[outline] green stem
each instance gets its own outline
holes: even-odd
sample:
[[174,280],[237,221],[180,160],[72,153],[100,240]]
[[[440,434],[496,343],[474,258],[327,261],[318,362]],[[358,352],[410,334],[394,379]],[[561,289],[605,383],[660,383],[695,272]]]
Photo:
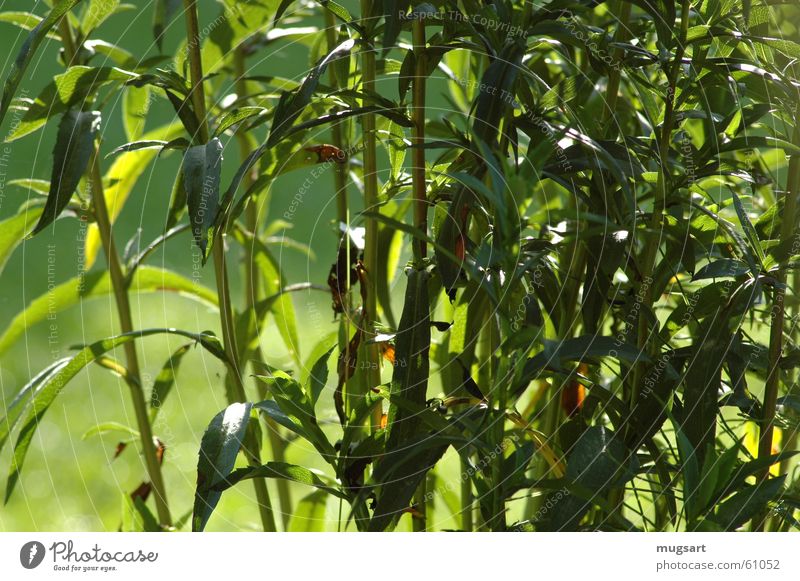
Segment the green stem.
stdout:
[[[663,215],[666,209],[667,189],[669,174],[669,159],[670,141],[675,121],[675,96],[678,77],[685,52],[690,12],[690,0],[682,0],[681,17],[681,26],[675,58],[669,73],[663,125],[659,141],[659,169],[656,188],[654,194],[655,198],[649,225],[649,239],[645,247],[641,270],[642,276],[649,276],[654,270],[660,239],[657,234],[660,228]],[[637,324],[637,339],[639,349],[646,350],[648,343],[648,318],[645,314],[652,309],[655,301],[652,284],[641,281],[644,292]],[[630,405],[631,409],[635,409],[646,364],[641,363],[634,366]]]
[[[367,218],[365,226],[365,243],[364,258],[367,285],[364,323],[366,341],[375,336],[377,316],[377,291],[375,277],[378,270],[378,222],[372,218]],[[379,211],[378,204],[377,153],[375,114],[371,113],[362,116],[362,125],[364,148],[363,158],[364,162],[363,174],[364,182],[364,206],[369,211]],[[364,38],[361,50],[362,68],[362,88],[365,93],[375,92],[376,66],[375,52],[371,38]],[[381,383],[378,345],[373,342],[365,345],[364,352],[366,359],[363,364],[367,390],[375,387]],[[372,430],[379,428],[382,412],[377,406],[371,417]],[[361,0],[361,13],[364,20],[371,12],[372,0]],[[366,101],[363,106],[369,106]]]
[[[793,155],[789,162],[786,188],[783,195],[784,205],[780,234],[781,246],[787,254],[781,261],[779,267],[774,276],[776,282],[773,286],[774,295],[771,312],[770,341],[768,351],[768,375],[765,383],[758,451],[758,458],[766,458],[772,454],[775,414],[780,381],[780,360],[782,355],[784,327],[787,272],[787,264],[793,252],[789,252],[788,245],[797,245],[796,234],[797,197],[800,192],[800,156]],[[766,516],[762,514],[753,519],[753,530],[763,530]],[[793,137],[794,144],[800,144],[800,126],[796,126]],[[768,466],[760,473],[760,478],[765,480],[769,477],[770,467]],[[796,115],[800,115],[800,104],[796,111]]]
[[[335,172],[334,176],[337,198],[337,218],[339,222],[347,224],[349,219],[348,210],[347,185],[347,179],[349,168],[349,163],[345,160],[344,162],[335,164]],[[326,39],[329,52],[335,48],[338,41],[335,17],[329,10],[325,10]],[[342,128],[344,121],[331,124],[333,146],[346,151],[346,146]],[[334,92],[340,88],[338,79],[335,73],[334,67],[330,67],[328,72],[330,85]]]
[[[413,49],[415,57],[415,67],[412,92],[412,116],[413,128],[412,143],[414,147],[412,151],[412,185],[414,201],[414,227],[422,232],[427,234],[427,212],[428,208],[426,190],[425,159],[425,137],[426,45],[425,24],[424,19],[420,17],[412,22]],[[426,242],[420,238],[413,241],[414,260],[420,262],[426,257],[427,251]]]
[[462,530],[465,532],[472,532],[474,527],[473,511],[474,507],[474,497],[472,487],[471,478],[467,476],[470,472],[471,468],[467,461],[462,458],[460,463],[461,469],[461,516]]
[[[219,303],[219,308],[224,348],[228,361],[229,373],[233,381],[234,395],[237,402],[246,402],[247,398],[238,361],[238,349],[236,345],[234,320],[225,255],[224,226],[212,242],[212,248]],[[198,135],[194,137],[201,143],[206,143],[209,136],[206,113],[198,19],[196,0],[184,0],[192,90],[191,94],[199,127]],[[271,532],[276,530],[273,511],[266,483],[263,479],[254,479],[253,481],[263,527],[265,531]],[[245,438],[243,450],[251,466],[261,466],[260,451],[260,443],[255,430],[248,429]]]
[[[245,283],[244,296],[246,310],[251,313],[256,301],[262,298],[262,288],[259,282],[263,276],[255,259],[252,244],[244,244]],[[280,463],[285,460],[286,443],[276,422],[269,420],[265,420],[266,427],[273,458]],[[291,494],[288,481],[278,478],[275,483],[277,487],[281,518],[284,529],[288,527],[292,507]],[[245,79],[246,71],[244,50],[237,48],[234,55],[237,93],[241,96],[247,95],[247,83]],[[258,224],[258,201],[254,200],[246,208],[244,217],[246,228],[257,238]],[[245,134],[241,132],[236,132],[240,157],[243,162],[250,154],[252,150],[250,142]],[[247,191],[254,182],[257,170],[257,165],[243,177],[242,190]],[[260,362],[262,355],[260,347],[254,357]],[[264,390],[262,399],[266,399],[266,390]],[[239,352],[240,358],[243,353]]]
[[198,136],[191,136],[203,144],[208,142],[209,136],[206,111],[201,54],[200,46],[201,40],[199,33],[198,13],[196,4],[196,0],[184,0],[184,8],[188,41],[187,47],[192,85],[191,96],[195,114],[199,124]]
[[[336,191],[337,207],[337,218],[336,231],[338,240],[343,240],[347,260],[347,264],[352,264],[349,241],[346,234],[343,239],[339,232],[339,224],[348,225],[350,221],[348,199],[348,182],[349,164],[346,158],[343,163],[336,163],[334,169],[334,183]],[[350,345],[353,315],[352,310],[353,305],[349,278],[339,282],[344,291],[344,313],[340,320],[339,351],[344,354],[344,361],[350,361]],[[336,21],[332,12],[325,10],[325,22],[326,40],[329,52],[334,50],[338,43]],[[346,381],[345,390],[347,415],[356,406],[363,395],[357,388],[357,379],[352,378]],[[331,129],[333,145],[342,150],[347,151],[345,140],[344,124],[348,121],[332,123]],[[330,67],[328,72],[329,78],[329,83],[334,91],[338,90],[340,86],[334,67]]]
[[[131,380],[129,384],[146,467],[151,482],[157,513],[161,527],[169,528],[172,524],[161,467],[157,454],[142,384],[136,345],[131,341],[124,345],[128,373]],[[131,313],[128,283],[124,274],[112,234],[111,222],[105,199],[99,163],[99,147],[96,146],[90,162],[90,172],[91,194],[95,217],[103,248],[106,256],[122,333],[129,333],[134,330]]]
[[[99,162],[99,148],[96,144],[90,162],[89,176],[91,195],[95,217],[103,248],[106,256],[122,334],[134,331],[131,313],[128,283],[122,267],[112,234],[111,220],[106,203]],[[142,384],[137,349],[134,342],[128,342],[124,346],[130,389],[146,467],[152,486],[159,521],[162,527],[167,528],[172,526],[161,466],[158,460]],[[64,50],[64,60],[69,66],[77,55],[68,19],[64,17],[59,24]]]

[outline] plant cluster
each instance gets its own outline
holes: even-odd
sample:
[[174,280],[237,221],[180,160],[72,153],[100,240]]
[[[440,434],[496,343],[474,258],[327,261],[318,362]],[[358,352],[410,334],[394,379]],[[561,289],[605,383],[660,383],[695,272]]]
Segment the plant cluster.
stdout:
[[[0,224],[0,266],[25,238],[35,245],[61,217],[87,221],[83,271],[59,290],[59,310],[86,296],[113,295],[122,333],[87,345],[42,370],[5,403],[0,446],[15,440],[5,499],[15,491],[35,432],[59,393],[87,366],[99,364],[128,383],[137,426],[97,426],[125,430],[145,461],[146,479],[129,497],[128,524],[141,530],[204,529],[223,494],[232,487],[253,486],[262,529],[285,531],[301,512],[307,529],[325,526],[325,506],[337,502],[340,517],[328,529],[382,531],[396,528],[480,530],[787,530],[799,527],[800,481],[794,462],[800,406],[796,369],[800,363],[797,197],[800,192],[799,8],[790,2],[717,0],[508,0],[360,1],[360,5],[329,0],[154,1],[154,49],[141,56],[98,36],[104,22],[132,8],[118,0],[53,0],[44,14],[0,12],[0,20],[30,31],[5,74],[0,120],[14,118],[7,142],[57,124],[50,180],[25,180],[29,200]],[[185,354],[197,344],[226,367],[219,384],[230,404],[211,419],[200,444],[192,514],[175,520],[162,472],[172,468],[153,426]],[[301,282],[289,282],[275,253],[275,234],[299,212],[322,204],[332,199],[335,261]],[[157,239],[121,244],[113,230],[143,169],[161,154],[182,156]],[[262,353],[263,328],[273,324],[294,354],[299,339],[293,292],[328,292],[337,329],[291,369],[279,369]],[[134,329],[130,297],[153,290],[188,294],[217,308],[220,329]],[[193,238],[199,262],[215,273],[216,291],[147,262],[154,252],[184,234]],[[137,344],[159,333],[187,338],[149,385],[143,378]],[[19,94],[39,47],[59,42],[62,71],[33,99]],[[249,64],[287,40],[308,52],[292,77],[253,75]],[[0,352],[17,343],[52,308],[42,296],[10,322],[0,340]],[[291,171],[310,176],[282,215],[264,212],[274,184]],[[128,142],[105,143],[102,130],[109,114],[122,118]],[[153,128],[147,115],[157,101],[173,107],[174,122]],[[291,445],[302,445],[318,456],[305,467],[285,460]],[[183,26],[186,36],[172,55],[163,53],[168,32]]]

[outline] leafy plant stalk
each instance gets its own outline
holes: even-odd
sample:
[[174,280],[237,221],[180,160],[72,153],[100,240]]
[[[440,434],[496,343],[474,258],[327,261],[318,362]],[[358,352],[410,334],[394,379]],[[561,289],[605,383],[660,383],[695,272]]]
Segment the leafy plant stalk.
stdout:
[[[428,208],[426,190],[425,146],[426,82],[426,48],[425,19],[421,16],[412,21],[413,50],[415,57],[415,67],[412,91],[412,110],[413,132],[412,143],[414,147],[412,151],[412,185],[414,201],[414,228],[423,233],[427,233],[427,214]],[[426,257],[427,251],[425,239],[418,238],[413,241],[414,257],[417,262],[421,262]]]
[[[111,221],[106,202],[99,162],[99,147],[95,146],[89,165],[89,179],[93,209],[104,252],[106,256],[122,334],[134,331],[127,283],[112,233]],[[162,527],[171,527],[172,523],[161,466],[157,457],[150,420],[142,384],[137,350],[134,342],[126,342],[124,347],[130,390],[146,467],[152,486],[159,523]],[[65,63],[71,63],[76,55],[71,29],[68,18],[64,17],[59,24],[59,30],[63,42]]]
[[[787,271],[787,263],[795,252],[795,248],[799,246],[796,229],[797,197],[800,192],[800,156],[792,155],[789,161],[786,188],[783,195],[784,207],[780,232],[780,242],[785,254],[775,275],[774,293],[771,311],[771,322],[768,355],[768,374],[765,382],[762,414],[758,447],[758,458],[766,458],[772,454],[775,414],[780,382],[781,369],[780,365],[783,349]],[[765,515],[761,514],[753,520],[753,530],[763,530],[765,523]],[[800,144],[800,127],[796,126],[794,131],[793,140],[795,144]],[[769,479],[770,467],[766,466],[759,476],[763,480]],[[800,115],[800,105],[795,113]]]
[[[642,276],[648,276],[653,272],[660,243],[660,236],[657,235],[666,206],[667,190],[669,179],[669,160],[670,140],[675,123],[675,108],[677,83],[686,48],[689,24],[691,0],[681,0],[681,26],[675,56],[668,74],[668,82],[664,118],[658,145],[660,167],[658,173],[654,202],[649,224],[649,237],[645,247],[641,270]],[[640,349],[646,349],[648,344],[648,318],[645,314],[652,308],[655,301],[653,285],[642,282],[645,286],[637,326],[637,341]],[[634,409],[638,401],[646,363],[640,363],[634,367],[630,407]]]
[[[132,400],[141,441],[143,455],[152,485],[154,498],[159,521],[162,527],[170,527],[172,524],[160,462],[157,457],[150,420],[142,384],[137,352],[135,342],[126,342],[124,348]],[[127,282],[120,263],[119,256],[113,239],[110,218],[105,198],[99,166],[98,148],[95,148],[90,164],[91,194],[95,215],[101,240],[107,260],[122,334],[134,331],[133,327]]]
[[[334,184],[336,189],[337,211],[337,219],[336,230],[338,238],[343,241],[347,264],[352,264],[353,257],[350,256],[350,246],[348,236],[342,237],[339,228],[341,224],[348,225],[350,221],[348,199],[348,180],[349,164],[347,158],[341,163],[334,164]],[[340,321],[339,350],[344,353],[344,361],[351,361],[350,346],[353,299],[350,290],[350,281],[348,276],[338,283],[342,286],[345,312]],[[327,47],[329,52],[333,51],[338,44],[336,21],[332,11],[325,10],[325,26]],[[346,121],[332,123],[331,132],[333,145],[343,151],[347,151],[344,135],[343,125]],[[350,392],[357,391],[356,382],[348,379],[346,383],[347,402],[346,409],[353,410],[362,394]],[[335,92],[340,86],[335,67],[329,67],[328,72],[330,85]]]
[[[238,360],[238,349],[236,345],[234,321],[225,255],[224,228],[220,228],[212,247],[215,275],[219,297],[219,306],[224,348],[228,359],[237,401],[244,403],[247,399]],[[189,59],[192,90],[191,94],[198,125],[198,135],[193,137],[201,144],[206,143],[209,137],[203,83],[203,77],[198,19],[196,0],[184,0],[184,4],[189,51]],[[254,479],[253,481],[263,527],[265,531],[276,531],[276,526],[271,502],[266,484],[263,479]],[[251,466],[261,466],[260,451],[260,443],[255,431],[249,429],[246,434],[243,449]]]
[[[419,15],[412,23],[412,37],[415,67],[412,83],[412,116],[413,128],[412,143],[414,147],[412,151],[412,188],[414,201],[413,214],[413,225],[419,232],[427,233],[427,209],[425,154],[425,132],[426,48],[425,19]],[[425,532],[427,524],[426,479],[423,477],[415,496],[415,503],[419,517],[411,520],[414,532]],[[413,248],[413,256],[418,268],[423,268],[422,261],[426,258],[427,248],[425,240],[415,238],[412,242]]]
[[[377,310],[377,294],[376,277],[378,270],[378,222],[373,218],[367,218],[365,226],[365,240],[364,259],[367,279],[366,302],[364,306],[366,314],[364,323],[366,338],[370,339],[376,334]],[[362,118],[363,139],[364,151],[363,156],[364,206],[369,211],[378,211],[378,184],[377,161],[376,123],[374,113],[367,113]],[[362,38],[361,54],[362,62],[362,89],[366,94],[375,92],[376,64],[375,51],[372,38]],[[378,345],[374,342],[367,342],[364,348],[365,360],[363,366],[367,390],[381,383]],[[373,24],[367,21],[372,13],[372,0],[361,0],[361,13],[365,28],[370,29]],[[371,418],[373,430],[380,426],[381,410],[376,407]],[[368,105],[365,99],[364,107]]]
[[[244,244],[244,260],[245,278],[244,299],[246,312],[252,312],[257,301],[262,298],[262,287],[259,283],[263,275],[255,258],[252,244]],[[286,443],[276,423],[267,419],[266,424],[267,433],[274,461],[285,462]],[[244,49],[238,47],[233,57],[237,92],[240,96],[248,95],[247,87]],[[277,489],[284,529],[288,526],[292,503],[289,484],[286,480],[278,479],[275,484]],[[258,229],[259,202],[254,199],[246,208],[244,216],[246,228],[256,237]],[[244,132],[236,132],[240,158],[244,162],[252,152],[250,142]],[[242,188],[247,192],[255,180],[258,164],[255,164],[252,171],[246,173],[242,181]],[[262,400],[267,399],[266,389],[260,389],[259,395]],[[262,361],[262,353],[260,347],[255,354],[256,359]]]

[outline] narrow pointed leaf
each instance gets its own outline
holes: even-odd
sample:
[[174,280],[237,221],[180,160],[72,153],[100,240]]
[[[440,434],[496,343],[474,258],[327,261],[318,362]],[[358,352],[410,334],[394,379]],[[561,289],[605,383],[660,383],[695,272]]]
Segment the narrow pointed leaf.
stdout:
[[53,164],[50,191],[42,215],[31,235],[36,234],[54,222],[68,204],[78,184],[88,165],[94,146],[94,137],[100,125],[100,113],[95,111],[85,112],[70,108],[62,117],[53,154]]
[[176,329],[148,329],[107,338],[92,344],[82,349],[67,363],[45,381],[35,392],[31,400],[28,412],[22,422],[15,446],[5,493],[5,503],[10,498],[17,482],[34,435],[44,415],[56,398],[66,386],[82,369],[114,348],[136,339],[157,334],[175,334],[193,339],[202,345],[217,357],[224,357],[224,353],[218,347],[219,341],[213,336],[190,333]]
[[0,125],[6,114],[24,73],[42,42],[51,30],[71,8],[78,4],[81,0],[61,0],[56,2],[46,17],[34,27],[25,40],[12,66],[5,83],[0,104]]
[[203,531],[221,496],[221,491],[214,489],[218,484],[225,481],[233,469],[244,439],[249,421],[252,403],[234,403],[215,416],[208,426],[201,440],[197,472],[197,482],[192,521],[192,531]]
[[185,192],[187,197],[189,216],[195,241],[203,253],[204,258],[208,256],[209,244],[213,235],[213,227],[219,204],[220,177],[222,162],[222,144],[218,138],[213,138],[209,143],[192,147],[187,150],[184,157],[182,170],[183,174]]

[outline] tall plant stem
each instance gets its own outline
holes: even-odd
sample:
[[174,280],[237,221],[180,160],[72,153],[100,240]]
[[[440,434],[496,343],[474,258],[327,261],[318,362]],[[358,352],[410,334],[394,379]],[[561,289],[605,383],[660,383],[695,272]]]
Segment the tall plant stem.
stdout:
[[[89,168],[89,177],[94,214],[108,266],[122,333],[134,332],[129,297],[129,284],[124,273],[112,234],[111,221],[105,198],[99,161],[99,148],[96,144],[92,155]],[[135,342],[127,342],[124,346],[127,368],[130,379],[129,383],[145,464],[152,486],[157,513],[160,525],[165,528],[172,526],[161,466],[158,460],[141,379],[137,348]],[[64,50],[64,61],[69,64],[75,59],[76,51],[68,19],[64,17],[59,24]]]
[[[246,402],[247,398],[239,366],[234,323],[224,245],[224,228],[220,228],[219,234],[213,242],[212,248],[219,303],[219,308],[224,348],[228,362],[229,372],[232,377],[235,397],[240,402]],[[201,143],[206,143],[209,137],[206,113],[198,19],[196,0],[184,0],[188,42],[193,104],[199,124],[198,136],[193,136]],[[266,483],[263,479],[254,479],[253,481],[263,527],[267,531],[276,531],[273,511]],[[261,464],[260,455],[260,443],[255,430],[247,430],[243,449],[250,465],[257,466]]]
[[[412,145],[412,185],[414,200],[414,227],[423,233],[427,233],[427,213],[428,209],[426,189],[425,160],[425,118],[426,84],[426,46],[425,23],[424,18],[420,17],[412,22],[413,49],[415,58],[415,67],[412,91],[412,118],[413,126]],[[416,239],[413,244],[413,248],[415,261],[420,262],[426,257],[427,249],[425,239]]]
[[[668,160],[671,136],[675,122],[675,97],[677,81],[685,51],[690,13],[690,0],[682,0],[681,15],[681,27],[675,57],[669,72],[664,118],[658,146],[660,167],[654,194],[655,198],[649,225],[649,238],[645,247],[641,270],[642,276],[647,277],[653,272],[660,243],[659,229],[666,206],[669,177]],[[639,348],[645,350],[648,344],[648,323],[647,311],[652,310],[655,301],[653,285],[643,280],[640,284],[640,293],[643,298],[637,325],[637,339]],[[633,370],[633,383],[631,393],[630,408],[634,409],[638,402],[640,388],[646,363],[638,363]]]
[[[337,218],[339,222],[347,224],[349,218],[348,211],[347,181],[349,163],[345,162],[335,164],[335,172],[334,176],[337,200]],[[335,17],[331,11],[325,9],[326,40],[329,52],[337,46],[337,34]],[[331,128],[333,145],[341,149],[347,149],[342,129],[342,122],[332,124]],[[338,79],[335,72],[334,67],[329,67],[329,84],[334,91],[340,88]]]
[[[797,198],[800,191],[800,157],[793,155],[789,162],[786,188],[783,195],[784,205],[780,233],[780,241],[786,255],[782,260],[774,277],[776,281],[773,287],[774,298],[772,303],[770,337],[768,352],[768,372],[765,384],[758,450],[758,458],[766,458],[772,454],[775,413],[780,381],[780,362],[783,346],[787,273],[787,264],[790,256],[796,253],[796,249],[800,246],[800,240],[796,231]],[[752,525],[755,530],[763,530],[766,516],[762,513],[755,518]],[[793,142],[800,145],[800,127],[796,126],[793,135]],[[768,465],[759,476],[764,480],[769,477],[770,468]],[[796,115],[800,114],[800,104],[796,111]]]
[[[160,462],[158,460],[143,388],[136,346],[134,342],[127,342],[124,346],[127,368],[131,380],[129,384],[145,463],[152,487],[159,522],[162,527],[170,527],[172,524]],[[99,148],[95,147],[90,164],[90,172],[91,194],[96,222],[107,261],[120,323],[120,328],[123,333],[129,333],[134,330],[131,313],[128,282],[123,271],[112,234],[111,222],[105,198],[99,164]]]
[[[413,124],[412,137],[412,186],[414,202],[413,215],[413,226],[423,233],[427,233],[427,204],[425,162],[425,134],[426,46],[425,23],[424,18],[419,17],[412,21],[412,33],[413,51],[415,58],[415,67],[412,85],[412,120]],[[424,477],[416,492],[416,506],[421,518],[413,519],[412,524],[414,532],[425,532],[427,524],[426,481]],[[427,247],[425,241],[421,239],[413,240],[413,256],[418,268],[422,268],[422,262],[427,256]]]
[[[251,313],[256,301],[262,298],[262,288],[260,284],[262,273],[254,256],[252,244],[244,244],[245,287],[244,292],[245,308]],[[285,461],[286,442],[282,436],[278,424],[271,420],[265,420],[267,433],[274,460],[281,462]],[[281,512],[281,519],[284,529],[288,526],[292,508],[291,495],[288,481],[277,478],[276,483]],[[234,66],[236,78],[236,90],[240,97],[248,94],[244,51],[239,46],[234,53]],[[245,208],[244,218],[246,228],[257,238],[259,206],[255,201]],[[239,148],[239,153],[242,163],[251,153],[253,148],[245,133],[238,131],[236,135]],[[257,169],[257,165],[244,176],[242,182],[242,190],[247,191],[254,182]],[[257,349],[255,357],[258,361],[262,359],[261,349]],[[262,399],[266,399],[266,388],[258,394]]]
[[[336,192],[337,208],[337,237],[339,225],[348,225],[350,220],[348,198],[348,179],[349,165],[347,158],[341,163],[334,164],[334,183]],[[344,288],[344,313],[340,321],[339,346],[340,353],[344,353],[344,360],[349,362],[351,357],[352,309],[353,304],[349,278],[345,276],[345,280],[339,282]],[[325,10],[325,27],[327,47],[330,53],[338,44],[336,21],[332,12]],[[356,388],[356,382],[349,378],[346,383],[346,409],[348,414],[358,403],[358,398],[363,396]],[[331,129],[333,145],[342,150],[347,151],[343,122],[332,123]],[[330,87],[335,91],[341,87],[334,67],[329,67],[328,71]],[[343,237],[339,237],[344,245],[343,249],[346,254],[347,264],[352,264],[354,257],[350,256],[349,234]]]
[[[365,309],[366,315],[364,323],[366,338],[371,339],[376,334],[377,308],[377,291],[376,282],[378,255],[378,222],[372,218],[367,218],[365,226],[365,243],[364,258],[367,284]],[[375,115],[371,113],[363,115],[362,122],[364,152],[363,156],[364,206],[369,211],[378,211],[377,151]],[[372,38],[364,38],[360,53],[362,61],[362,90],[368,94],[375,91],[376,67],[375,50],[372,44]],[[365,372],[366,390],[381,384],[378,344],[369,341],[365,346],[363,351],[366,357],[363,367]],[[361,9],[362,19],[366,20],[372,12],[372,0],[361,0]],[[377,429],[380,425],[382,412],[377,406],[371,417],[372,428]],[[371,23],[365,22],[365,29],[372,29]]]

